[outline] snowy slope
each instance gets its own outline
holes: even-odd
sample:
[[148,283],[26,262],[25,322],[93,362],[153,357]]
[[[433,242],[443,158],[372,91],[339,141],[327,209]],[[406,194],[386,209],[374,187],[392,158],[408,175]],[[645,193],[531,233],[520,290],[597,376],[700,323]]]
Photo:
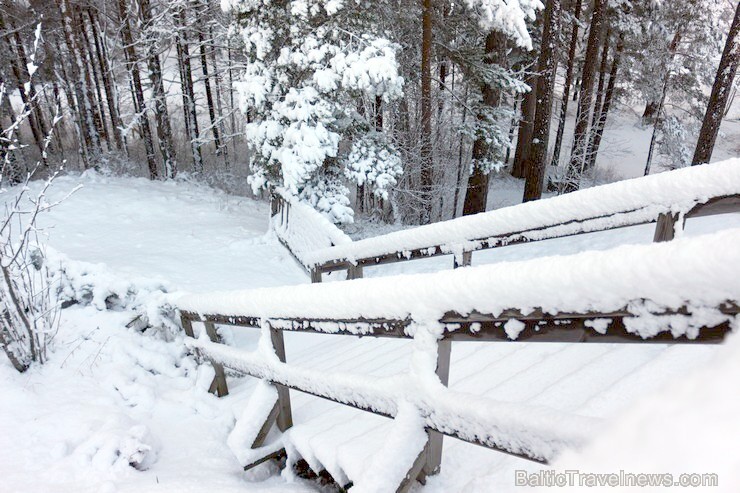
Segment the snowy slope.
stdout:
[[[267,466],[245,476],[226,444],[227,435],[242,412],[255,386],[255,380],[230,378],[231,395],[220,400],[205,393],[211,374],[182,356],[182,345],[122,327],[132,316],[126,312],[99,312],[90,307],[75,307],[64,311],[63,328],[50,364],[18,376],[3,358],[0,364],[0,473],[5,491],[314,491],[315,484],[288,483]],[[87,174],[80,180],[85,187],[46,217],[50,244],[73,259],[103,263],[123,278],[149,277],[166,281],[172,289],[193,292],[306,283],[307,276],[267,230],[267,204],[227,196],[187,183],[164,183]],[[524,344],[515,342],[494,344],[469,342],[453,344],[450,387],[499,400],[539,405],[586,416],[613,417],[628,409],[635,401],[711,361],[718,348],[705,346]],[[300,453],[313,463],[354,479],[362,475],[370,457],[388,437],[391,421],[298,393],[292,393],[295,427],[289,432]],[[285,335],[288,361],[308,368],[386,376],[409,370],[411,346],[405,341],[289,333]],[[423,492],[512,491],[514,468],[538,469],[537,465],[447,438],[441,474],[429,480]],[[504,248],[473,255],[473,264],[568,254],[588,249],[605,249],[622,243],[649,243],[653,227],[647,226]],[[365,270],[368,276],[431,271],[451,268],[451,258],[442,257]],[[690,220],[685,233],[690,236],[740,226],[740,214]],[[157,454],[144,472],[116,461],[116,450],[128,451],[137,444],[149,445]],[[245,350],[255,347],[259,333],[252,329],[227,329],[225,335]],[[70,177],[60,180],[55,193],[62,194],[78,181]]]
[[196,184],[184,182],[155,182],[142,178],[109,178],[88,170],[82,177],[66,176],[58,179],[49,195],[52,200],[65,195],[79,183],[83,187],[40,221],[42,227],[48,226],[49,244],[73,259],[105,264],[123,276],[153,278],[191,292],[206,291],[229,286],[237,288],[247,285],[276,286],[307,282],[302,271],[272,237],[266,235],[269,208],[268,204],[240,197],[230,196]]

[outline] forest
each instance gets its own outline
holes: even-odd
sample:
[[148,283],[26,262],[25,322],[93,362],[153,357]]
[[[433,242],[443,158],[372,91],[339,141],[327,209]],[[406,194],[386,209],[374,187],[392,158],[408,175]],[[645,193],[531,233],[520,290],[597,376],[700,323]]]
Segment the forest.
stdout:
[[707,162],[738,90],[734,79],[739,59],[739,9],[733,0],[480,0],[450,1],[236,0],[3,0],[0,12],[0,146],[6,184],[18,183],[30,174],[43,177],[63,163],[67,171],[97,170],[167,180],[185,177],[243,195],[260,194],[280,186],[338,223],[350,223],[356,215],[402,224],[422,224],[485,211],[491,181],[508,175],[524,181],[522,201],[573,191],[605,180],[594,168],[610,121],[622,110],[650,137],[643,174]]

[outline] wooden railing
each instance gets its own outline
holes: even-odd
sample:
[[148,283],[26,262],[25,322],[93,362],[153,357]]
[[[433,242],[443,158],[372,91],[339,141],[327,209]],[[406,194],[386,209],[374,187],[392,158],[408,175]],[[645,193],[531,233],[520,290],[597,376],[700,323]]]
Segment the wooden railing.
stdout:
[[[654,241],[672,240],[676,228],[682,229],[686,218],[740,211],[740,168],[736,163],[725,163],[684,169],[592,188],[561,196],[460,218],[314,251],[306,256],[313,282],[319,282],[324,273],[341,270],[351,270],[353,274],[350,278],[362,277],[362,267],[373,266],[444,255],[453,255],[453,267],[471,266],[473,252],[516,244],[532,242],[657,222]],[[671,193],[661,193],[661,188],[671,181]],[[589,211],[585,204],[607,202]],[[549,209],[557,210],[562,208],[569,212],[553,215]],[[630,195],[630,199],[620,203],[620,194]],[[410,231],[422,241],[410,241]],[[534,227],[522,227],[522,223],[530,224]],[[530,218],[539,216],[543,218],[539,221]],[[610,201],[617,204],[610,209]]]
[[[280,189],[276,188],[270,191],[270,204],[271,212],[270,216],[271,226],[281,244],[288,250],[299,265],[310,275],[315,276],[315,271],[311,269],[306,254],[319,249],[348,244],[352,242],[351,238],[316,210]],[[361,272],[351,266],[348,270],[349,278],[361,277]]]
[[[288,388],[393,419],[398,411],[396,404],[402,400],[409,401],[421,416],[428,435],[427,441],[414,462],[408,464],[408,474],[399,479],[397,491],[406,491],[412,483],[438,471],[442,456],[442,434],[529,460],[546,463],[562,448],[581,444],[570,437],[528,430],[526,442],[517,441],[517,433],[510,433],[509,428],[521,428],[523,419],[510,420],[498,418],[499,409],[489,401],[478,405],[470,402],[471,397],[446,389],[449,377],[452,341],[511,341],[505,326],[510,321],[524,322],[525,327],[515,339],[524,342],[617,343],[661,342],[666,343],[720,343],[730,330],[731,319],[740,313],[737,300],[727,300],[712,308],[724,318],[714,325],[703,327],[695,338],[663,332],[648,340],[625,329],[624,319],[643,316],[648,303],[639,308],[627,305],[616,311],[579,313],[570,312],[548,313],[541,309],[523,312],[519,309],[506,310],[498,314],[448,312],[439,321],[443,328],[436,341],[436,375],[441,385],[434,393],[417,398],[411,394],[389,396],[358,376],[341,378],[287,365],[283,332],[288,331],[361,337],[386,337],[402,339],[419,339],[419,328],[412,319],[388,318],[347,318],[261,317],[257,315],[220,315],[181,310],[182,324],[194,350],[212,362],[216,373],[211,390],[219,395],[227,395],[228,389],[224,366],[270,383],[276,388],[277,398],[271,411],[267,413],[251,446],[258,454],[243,467],[249,469],[265,461],[286,454],[283,448],[267,448],[263,456],[264,439],[272,426],[284,431],[294,425]],[[217,325],[255,328],[269,334],[269,341],[280,362],[272,362],[267,358],[218,344]],[[536,425],[557,430],[559,422],[572,417],[554,413],[550,416],[537,416]],[[666,317],[689,314],[690,309],[684,306],[673,310],[664,310],[654,315]],[[609,320],[609,330],[597,330],[588,321]],[[203,323],[207,338],[195,338],[194,323]],[[317,303],[324,293],[316,293]],[[458,402],[459,406],[450,406],[450,402]]]
[[[730,319],[740,313],[737,296],[718,301],[712,308],[722,319],[701,329],[695,338],[663,332],[646,340],[625,327],[625,320],[643,316],[651,307],[648,301],[639,311],[629,303],[617,310],[580,312],[568,311],[554,313],[538,308],[526,311],[516,307],[496,314],[474,311],[467,313],[448,311],[437,323],[443,328],[436,340],[436,374],[441,386],[434,392],[410,403],[421,414],[428,438],[415,460],[409,462],[405,476],[398,479],[397,491],[407,491],[413,482],[439,471],[442,454],[442,436],[446,435],[530,460],[547,463],[562,447],[574,445],[571,437],[541,431],[528,433],[529,443],[519,441],[506,430],[522,425],[521,421],[497,418],[498,408],[486,415],[490,402],[477,406],[456,406],[449,403],[467,399],[446,388],[449,376],[452,341],[510,341],[506,326],[512,319],[525,324],[515,340],[531,342],[612,343],[719,343],[730,330]],[[193,349],[212,362],[216,375],[210,389],[222,397],[229,391],[223,366],[266,381],[276,388],[274,408],[254,419],[263,420],[254,435],[252,446],[255,453],[244,466],[246,470],[268,460],[285,454],[285,449],[266,446],[264,440],[272,426],[284,431],[293,425],[289,388],[387,417],[395,417],[398,412],[397,402],[358,377],[349,380],[295,368],[287,364],[283,331],[412,339],[416,321],[407,317],[362,318],[273,316],[257,309],[251,314],[200,313],[202,312],[181,305],[182,325]],[[305,259],[318,258],[315,252],[305,251],[294,255],[301,264],[312,269],[312,282],[321,281],[321,273],[351,268],[350,277],[361,277],[363,266],[452,253],[456,254],[455,267],[469,265],[472,251],[515,243],[542,240],[657,221],[654,242],[670,241],[686,218],[740,210],[740,177],[738,179],[713,196],[688,190],[689,199],[677,202],[670,196],[663,202],[653,200],[641,207],[616,211],[612,214],[583,215],[534,228],[509,228],[492,236],[485,232],[476,238],[461,238],[457,244],[466,246],[451,253],[451,243],[431,245],[407,251],[388,251],[379,256],[357,257],[346,255],[313,266]],[[216,325],[261,328],[279,362],[253,355],[220,344]],[[290,202],[277,195],[272,202],[273,225],[280,214],[279,227],[290,223]],[[683,305],[653,315],[690,315],[690,307]],[[591,320],[608,320],[609,330],[596,330]],[[348,251],[357,245],[341,240],[342,246],[323,249],[322,254],[341,247]],[[195,338],[194,323],[203,323],[205,337]],[[553,431],[562,416],[553,416]],[[538,415],[539,424],[548,420]],[[280,239],[290,249],[290,241]],[[329,288],[334,283],[314,288]],[[317,291],[317,301],[323,295]]]

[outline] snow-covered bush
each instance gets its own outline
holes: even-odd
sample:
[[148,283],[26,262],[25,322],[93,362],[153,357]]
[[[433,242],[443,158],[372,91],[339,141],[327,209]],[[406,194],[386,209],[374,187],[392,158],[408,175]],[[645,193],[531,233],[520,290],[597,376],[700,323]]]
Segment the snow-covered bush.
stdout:
[[392,145],[386,142],[382,134],[378,133],[371,133],[355,141],[349,154],[346,159],[345,170],[345,176],[359,185],[367,185],[375,196],[387,200],[389,191],[397,184],[397,179],[403,172],[400,156]]
[[664,166],[667,169],[675,169],[687,166],[691,163],[693,150],[688,145],[689,140],[693,145],[693,140],[698,131],[695,124],[693,126],[691,121],[687,125],[674,115],[669,115],[661,123],[659,128],[658,151],[668,159]]
[[[58,306],[52,283],[52,275],[43,248],[39,243],[37,224],[38,216],[57,204],[47,202],[45,194],[58,172],[51,174],[38,194],[31,196],[28,185],[32,177],[49,164],[39,161],[33,170],[24,172],[16,167],[17,161],[15,154],[22,149],[16,138],[20,128],[38,102],[32,99],[26,106],[25,111],[17,116],[11,124],[0,133],[0,197],[4,203],[0,224],[0,345],[17,371],[23,372],[34,362],[43,363],[47,355],[47,348],[58,328]],[[46,153],[52,134],[50,129],[42,145],[42,160],[46,161]],[[36,68],[33,54],[29,66],[29,77],[33,77]],[[61,118],[58,111],[51,123],[52,130]],[[6,95],[5,86],[0,84],[0,103]],[[19,184],[16,188],[6,189],[6,184]],[[36,32],[36,43],[40,37],[40,24]]]
[[0,345],[17,371],[23,372],[34,362],[43,363],[46,358],[48,345],[58,330],[58,304],[52,284],[53,277],[43,250],[38,241],[36,222],[38,215],[55,205],[46,201],[45,194],[55,175],[48,179],[39,194],[33,197],[28,194],[28,176],[25,183],[12,192],[0,191],[1,195],[7,195],[0,227],[0,270],[2,274],[0,281]]
[[374,4],[366,2],[349,3],[333,0],[293,0],[287,4],[271,0],[225,0],[221,6],[234,12],[245,47],[246,66],[241,81],[236,84],[243,111],[252,117],[244,129],[251,148],[250,167],[253,173],[249,181],[255,192],[270,186],[281,186],[290,193],[306,200],[337,222],[351,222],[353,212],[346,197],[349,191],[340,183],[344,175],[337,165],[348,162],[340,157],[340,141],[360,139],[373,128],[367,117],[357,111],[357,99],[364,96],[389,101],[402,95],[403,78],[398,75],[396,56],[397,46],[378,34],[371,20]]

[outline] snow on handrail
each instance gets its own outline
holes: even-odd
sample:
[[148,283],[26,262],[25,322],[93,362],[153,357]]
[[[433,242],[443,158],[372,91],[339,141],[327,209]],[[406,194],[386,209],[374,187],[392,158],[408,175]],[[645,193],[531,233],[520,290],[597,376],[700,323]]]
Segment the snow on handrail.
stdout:
[[357,374],[334,374],[290,365],[266,358],[258,352],[249,352],[202,339],[189,339],[188,345],[198,350],[202,355],[227,367],[264,380],[367,411],[393,418],[397,415],[400,402],[411,404],[421,417],[425,427],[453,437],[540,462],[548,462],[563,448],[582,446],[593,433],[600,420],[561,412],[557,410],[525,404],[501,402],[448,389],[438,381],[426,379],[417,374],[405,374],[379,379]]
[[[671,242],[621,246],[605,251],[594,251],[515,262],[501,263],[427,274],[406,275],[333,283],[221,292],[184,296],[176,303],[181,310],[194,313],[258,317],[262,319],[344,320],[359,319],[412,320],[421,324],[438,324],[449,312],[464,316],[479,313],[497,315],[513,310],[526,315],[536,310],[543,315],[563,313],[622,313],[626,330],[647,339],[667,330],[674,336],[696,337],[702,327],[713,327],[733,318],[732,310],[723,312],[718,308],[729,304],[736,307],[740,298],[740,229],[731,229],[712,234],[678,239]],[[524,327],[523,323],[507,324],[507,335],[514,340]],[[328,324],[326,331],[336,330],[336,324]]]
[[564,195],[396,232],[309,252],[304,257],[307,263],[324,271],[346,268],[347,263],[355,264],[365,261],[410,257],[412,252],[418,257],[442,254],[459,254],[515,241],[528,241],[602,230],[631,225],[653,222],[663,213],[688,213],[698,204],[704,203],[713,198],[736,196],[740,194],[740,159],[736,158],[722,162],[676,170],[591,188]]
[[309,266],[306,256],[309,252],[329,247],[348,244],[352,242],[351,238],[342,231],[323,215],[307,204],[301,201],[281,188],[277,188],[272,191],[272,209],[271,224],[273,229],[280,240],[304,267]]

